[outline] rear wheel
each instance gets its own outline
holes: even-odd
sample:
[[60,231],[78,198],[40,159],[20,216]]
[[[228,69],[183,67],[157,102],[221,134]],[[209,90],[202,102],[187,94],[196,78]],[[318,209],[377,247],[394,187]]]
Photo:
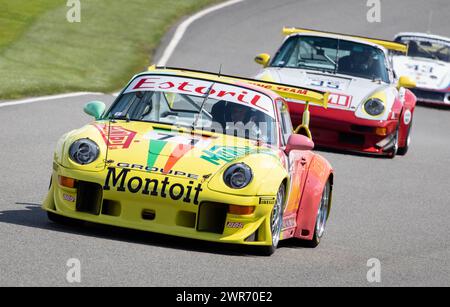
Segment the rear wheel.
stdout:
[[268,256],[272,255],[275,251],[277,247],[280,240],[282,228],[283,215],[283,211],[285,199],[285,187],[283,183],[278,190],[276,202],[272,211],[271,218],[271,228],[272,246],[262,246],[262,253]]
[[329,180],[328,180],[324,187],[317,214],[314,235],[312,240],[303,240],[305,246],[313,248],[317,247],[320,243],[325,231],[327,221],[329,216],[331,201],[331,184]]

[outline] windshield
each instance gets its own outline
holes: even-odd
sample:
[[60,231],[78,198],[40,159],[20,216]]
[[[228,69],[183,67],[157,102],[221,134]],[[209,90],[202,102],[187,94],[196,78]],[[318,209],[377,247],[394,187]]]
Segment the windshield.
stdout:
[[403,43],[408,45],[408,56],[433,59],[448,62],[450,62],[450,42],[442,40],[421,37],[407,36],[403,36],[396,39],[396,41]]
[[[277,144],[277,138],[274,112],[272,99],[264,94],[236,86],[200,80],[169,76],[147,76],[136,78],[113,105],[105,118],[110,118],[166,124],[178,127],[185,127],[214,132],[263,142],[269,144]],[[209,89],[211,94],[206,98]]]
[[274,67],[282,67],[306,69],[314,70],[333,73],[339,73],[364,78],[381,80],[387,83],[389,82],[389,76],[383,51],[372,46],[338,39],[310,36],[293,36],[287,39],[274,58],[271,64]]

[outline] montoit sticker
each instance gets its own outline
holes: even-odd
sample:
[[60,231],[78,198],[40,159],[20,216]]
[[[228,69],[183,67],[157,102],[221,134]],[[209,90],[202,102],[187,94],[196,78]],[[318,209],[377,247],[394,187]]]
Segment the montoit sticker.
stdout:
[[131,169],[122,168],[118,173],[115,167],[109,167],[103,188],[106,191],[114,189],[118,192],[129,192],[135,194],[139,193],[143,195],[147,195],[155,197],[165,198],[170,197],[170,199],[177,201],[181,200],[186,203],[192,203],[198,206],[199,202],[198,200],[201,192],[203,191],[202,184],[195,185],[193,181],[189,181],[189,184],[185,185],[171,182],[172,178],[166,177],[161,180],[154,178],[145,178],[138,176],[129,177]]

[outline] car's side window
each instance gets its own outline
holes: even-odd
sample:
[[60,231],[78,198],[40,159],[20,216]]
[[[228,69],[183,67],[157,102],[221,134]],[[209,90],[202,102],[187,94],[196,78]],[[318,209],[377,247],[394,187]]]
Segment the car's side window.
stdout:
[[292,124],[288,110],[286,103],[282,100],[281,99],[277,100],[277,105],[278,111],[280,115],[280,123],[282,135],[283,143],[283,145],[286,145],[288,141],[289,137],[293,132],[293,128]]

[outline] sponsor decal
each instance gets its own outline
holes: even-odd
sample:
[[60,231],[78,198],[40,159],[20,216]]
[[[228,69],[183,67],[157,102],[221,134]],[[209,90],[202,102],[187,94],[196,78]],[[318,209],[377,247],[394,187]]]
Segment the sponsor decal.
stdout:
[[336,90],[342,90],[346,82],[334,80],[329,80],[317,79],[311,78],[309,81],[309,82],[308,86],[312,86],[319,87]]
[[240,229],[244,227],[244,224],[240,222],[227,222],[226,227],[229,228]]
[[412,64],[408,63],[406,64],[405,64],[408,70],[415,72],[417,72],[418,76],[420,76],[423,74],[432,74],[434,71],[435,66],[428,64]]
[[340,94],[331,93],[329,97],[329,99],[328,104],[334,106],[346,108],[350,107],[352,99],[352,96],[351,96]]
[[292,217],[294,218],[290,218],[284,221],[283,222],[282,229],[286,229],[296,227],[296,217]]
[[237,86],[217,83],[211,88],[213,81],[208,81],[183,77],[155,75],[149,76],[142,76],[135,79],[124,92],[126,93],[140,91],[158,91],[197,96],[201,97],[206,95],[211,87],[210,98],[220,100],[224,100],[239,104],[243,104],[256,109],[265,113],[275,119],[275,114],[272,99],[264,94],[259,92]]
[[412,114],[410,110],[405,110],[403,117],[403,120],[405,125],[409,125],[412,119]]
[[207,150],[202,151],[203,155],[200,158],[212,164],[216,165],[220,165],[224,163],[228,163],[246,155],[258,153],[261,154],[266,154],[274,157],[279,159],[278,155],[274,154],[272,150],[264,148],[251,149],[250,147],[244,147],[222,146],[216,145],[211,148]]
[[137,176],[130,177],[129,174],[131,170],[129,169],[123,168],[119,170],[113,167],[109,167],[103,188],[106,191],[114,189],[118,192],[130,192],[128,193],[147,195],[151,197],[169,198],[175,201],[181,201],[185,203],[192,203],[198,206],[200,193],[203,191],[202,184],[195,185],[193,181],[189,181],[189,185],[183,185],[179,183],[174,183],[170,182],[170,178],[166,177],[162,180],[148,178],[144,178]]
[[250,147],[235,147],[217,146],[213,146],[211,149],[203,151],[203,155],[200,158],[210,163],[215,165],[219,165],[223,163],[227,163],[231,162],[241,156],[246,155],[250,153]]
[[168,143],[176,143],[177,145],[170,155],[163,169],[168,173],[183,156],[196,147],[207,147],[211,142],[210,140],[200,136],[190,135],[181,135],[177,133],[171,133],[166,130],[161,130],[155,129],[144,135],[144,139],[149,139],[149,152],[147,161],[147,165],[149,168],[153,167],[159,155]]
[[248,82],[253,85],[254,85],[270,90],[278,92],[292,93],[295,94],[304,95],[308,95],[309,91],[305,89],[289,87],[276,85],[267,84],[263,83],[253,82]]
[[63,194],[63,199],[69,202],[75,202],[75,197],[71,195],[67,194]]
[[120,162],[121,163],[117,163],[117,167],[120,168],[126,168],[138,170],[141,170],[154,173],[160,173],[164,175],[172,175],[178,177],[184,177],[190,179],[198,180],[199,176],[199,175],[187,173],[181,171],[171,170],[167,172],[164,169],[155,167],[150,167],[137,164],[133,164]]
[[110,126],[109,137],[108,141],[108,135],[109,125],[103,125],[93,124],[98,129],[102,136],[109,149],[113,150],[116,149],[125,149],[129,148],[131,144],[137,133],[137,132],[126,129],[120,126]]
[[180,134],[176,132],[170,132],[166,130],[155,129],[143,135],[143,139],[165,141],[170,143],[174,143],[182,145],[192,145],[205,144],[207,147],[211,143],[210,139],[215,137],[208,137],[206,138],[199,135],[185,134]]
[[275,203],[276,201],[276,197],[260,197],[259,204],[268,205],[276,204]]

